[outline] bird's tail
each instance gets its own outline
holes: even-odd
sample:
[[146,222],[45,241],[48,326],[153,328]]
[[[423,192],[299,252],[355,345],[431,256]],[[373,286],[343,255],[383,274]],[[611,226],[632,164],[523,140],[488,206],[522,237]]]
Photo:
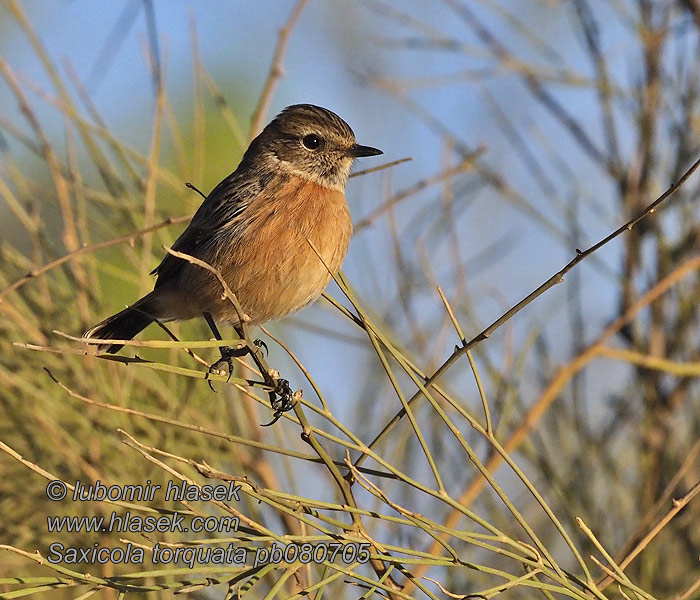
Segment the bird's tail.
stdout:
[[[132,305],[102,321],[86,331],[82,336],[86,337],[104,339],[127,340],[131,339],[144,329],[157,318],[153,293],[142,298]],[[116,353],[122,348],[123,344],[107,344],[99,344],[97,348],[99,352]]]

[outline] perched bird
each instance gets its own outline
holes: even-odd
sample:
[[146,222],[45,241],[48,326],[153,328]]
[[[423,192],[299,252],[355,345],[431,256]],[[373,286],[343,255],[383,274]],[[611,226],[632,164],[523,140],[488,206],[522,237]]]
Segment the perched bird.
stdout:
[[[187,227],[172,246],[174,250],[202,260],[220,272],[253,325],[280,318],[303,307],[317,298],[332,278],[328,271],[337,272],[346,254],[353,226],[343,192],[355,158],[383,154],[379,149],[357,144],[352,128],[336,114],[319,106],[301,104],[287,107],[252,141],[236,170],[217,185],[205,199]],[[204,316],[216,336],[220,339],[215,321],[229,322],[240,331],[239,315],[232,303],[222,295],[222,286],[212,272],[168,253],[152,273],[158,274],[154,290],[125,309],[90,328],[83,336],[91,338],[123,340],[132,338],[155,320],[166,322]],[[106,343],[97,346],[100,351],[116,353],[123,345]],[[231,349],[222,348],[222,359],[228,358],[229,374]]]

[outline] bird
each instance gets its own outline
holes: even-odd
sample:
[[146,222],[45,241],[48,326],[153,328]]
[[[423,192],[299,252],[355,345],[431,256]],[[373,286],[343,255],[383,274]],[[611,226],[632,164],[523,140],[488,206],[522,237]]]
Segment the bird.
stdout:
[[[185,229],[172,246],[173,250],[203,261],[218,271],[236,298],[250,326],[284,317],[304,307],[319,297],[344,260],[352,233],[352,221],[344,193],[354,159],[383,154],[378,148],[357,144],[353,130],[343,119],[328,109],[310,104],[296,104],[285,108],[251,141],[235,171],[221,181],[206,197]],[[222,286],[215,274],[189,261],[168,253],[151,273],[157,276],[153,290],[126,308],[91,327],[84,334],[85,339],[130,340],[155,320],[162,323],[204,317],[217,339],[221,339],[216,322],[230,323],[239,333],[244,324],[236,307],[222,292]],[[98,352],[117,353],[123,344],[108,342],[96,344]],[[230,377],[232,348],[221,347],[222,359],[228,363]]]

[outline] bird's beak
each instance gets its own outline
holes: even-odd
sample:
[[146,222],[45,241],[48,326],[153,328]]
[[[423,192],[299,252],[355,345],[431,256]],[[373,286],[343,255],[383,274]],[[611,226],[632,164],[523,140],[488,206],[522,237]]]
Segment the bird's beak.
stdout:
[[379,155],[384,153],[380,150],[372,147],[354,144],[348,149],[348,155],[356,158],[359,157],[365,157]]

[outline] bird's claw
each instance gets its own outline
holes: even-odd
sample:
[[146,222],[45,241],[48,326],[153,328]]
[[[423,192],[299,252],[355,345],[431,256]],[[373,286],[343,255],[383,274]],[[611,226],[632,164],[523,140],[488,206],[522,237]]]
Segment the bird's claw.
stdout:
[[252,342],[256,347],[260,349],[264,348],[265,352],[265,355],[268,356],[269,354],[268,347],[266,343],[262,340],[260,339],[256,339]]
[[[279,377],[277,371],[271,371],[265,378],[267,384],[272,388],[268,393],[271,407],[273,411],[273,419],[268,423],[261,426],[270,426],[277,422],[284,413],[292,409],[294,405],[294,394],[287,380]],[[224,375],[224,364],[228,373],[226,381],[229,381],[233,372],[233,357],[240,356],[245,352],[250,351],[250,347],[246,348],[233,348],[226,346],[220,348],[221,358],[210,366],[206,378],[210,389],[215,392],[209,375]],[[252,343],[259,349],[263,349],[267,352],[267,345],[261,340],[256,340]]]
[[272,425],[278,421],[284,413],[292,409],[294,405],[293,398],[293,393],[288,381],[282,378],[275,380],[275,389],[269,392],[270,403],[273,410],[273,419],[268,423],[260,425],[266,427]]
[[[216,393],[214,389],[209,375],[213,374],[218,375],[223,375],[227,371],[227,377],[226,382],[228,383],[234,370],[232,357],[237,355],[237,350],[226,346],[221,348],[221,358],[211,365],[208,370],[207,379],[208,384],[211,390]],[[223,368],[224,364],[227,367],[225,372]]]

